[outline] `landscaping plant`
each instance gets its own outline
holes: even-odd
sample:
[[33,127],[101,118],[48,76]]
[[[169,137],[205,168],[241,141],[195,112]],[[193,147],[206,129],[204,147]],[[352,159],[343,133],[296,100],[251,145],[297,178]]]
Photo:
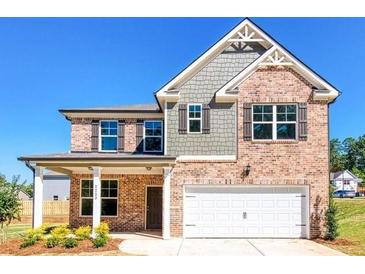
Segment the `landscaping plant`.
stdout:
[[74,233],[79,240],[85,240],[90,238],[91,232],[91,227],[89,226],[81,226],[75,230]]
[[105,246],[110,238],[109,231],[109,227],[107,223],[103,222],[95,229],[95,238],[92,240],[94,247],[98,248],[101,247]]
[[73,248],[77,246],[78,244],[78,243],[77,239],[70,237],[69,237],[65,239],[63,245],[66,248]]
[[326,214],[326,232],[325,239],[328,240],[332,241],[336,239],[339,234],[338,231],[338,226],[336,217],[337,209],[337,208],[333,199],[333,190],[331,186],[329,192],[329,203],[328,208]]
[[58,246],[60,244],[60,240],[57,238],[52,236],[48,238],[47,239],[45,245],[48,248],[52,248]]
[[65,240],[66,237],[71,234],[71,230],[66,226],[68,225],[61,225],[56,227],[51,230],[51,236],[52,236],[60,240],[61,241]]
[[28,247],[33,245],[37,242],[41,240],[43,237],[43,233],[42,229],[28,229],[26,233],[22,238],[23,241],[21,245],[19,246],[22,248]]

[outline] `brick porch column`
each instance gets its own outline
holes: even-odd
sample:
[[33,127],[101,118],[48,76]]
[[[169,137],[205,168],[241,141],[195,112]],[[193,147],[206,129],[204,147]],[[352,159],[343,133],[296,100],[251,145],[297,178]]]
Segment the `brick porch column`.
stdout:
[[93,236],[95,236],[95,228],[99,226],[100,225],[101,215],[101,167],[92,167],[93,173],[93,213],[92,220]]
[[162,235],[163,239],[170,239],[170,191],[171,171],[171,167],[164,167],[163,170],[164,174],[163,193],[163,204],[162,225],[162,230],[163,228]]
[[41,226],[43,221],[42,217],[43,213],[43,176],[44,168],[42,167],[36,166],[34,172],[33,196],[33,210],[32,227],[35,228]]

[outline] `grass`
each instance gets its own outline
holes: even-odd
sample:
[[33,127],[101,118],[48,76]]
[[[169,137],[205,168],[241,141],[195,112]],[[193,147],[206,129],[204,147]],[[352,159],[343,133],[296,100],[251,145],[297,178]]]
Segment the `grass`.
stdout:
[[339,237],[333,242],[327,242],[326,244],[331,247],[349,255],[365,256],[365,198],[360,198],[348,199],[344,198],[342,199],[334,199],[338,209],[337,217],[339,228]]
[[10,224],[8,230],[8,239],[16,239],[20,238],[21,234],[25,233],[27,229],[30,229],[31,227],[31,225],[29,224]]

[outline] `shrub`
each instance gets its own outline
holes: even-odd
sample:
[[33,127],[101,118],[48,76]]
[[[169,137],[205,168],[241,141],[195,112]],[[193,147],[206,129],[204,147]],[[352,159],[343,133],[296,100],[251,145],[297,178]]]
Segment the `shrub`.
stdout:
[[99,248],[104,246],[106,245],[108,241],[108,237],[103,236],[99,235],[97,236],[92,241],[92,242],[95,248]]
[[336,217],[337,209],[332,196],[333,190],[334,189],[330,188],[329,193],[329,203],[328,208],[326,214],[326,232],[325,239],[328,240],[332,241],[336,239],[339,234],[338,231],[338,226]]
[[50,234],[53,229],[57,227],[54,225],[48,224],[44,224],[39,228],[42,232],[42,234],[47,235],[45,234]]
[[38,241],[42,239],[43,235],[43,230],[39,228],[37,229],[31,229],[27,230],[26,234],[22,236],[23,243],[22,243],[20,247],[23,248],[28,247],[33,245]]
[[60,239],[59,239],[55,237],[52,236],[50,237],[46,240],[45,246],[48,248],[52,248],[58,246],[60,243]]
[[85,240],[90,238],[91,231],[91,227],[89,226],[80,226],[80,227],[76,229],[74,233],[75,233],[76,237],[81,240]]
[[78,244],[78,243],[77,239],[69,237],[70,238],[66,238],[63,245],[66,248],[73,248],[77,246]]
[[52,236],[61,240],[65,239],[70,233],[71,235],[71,230],[65,225],[60,225],[62,226],[58,226],[52,229],[51,234]]
[[103,222],[101,222],[101,223],[95,230],[96,235],[99,236],[105,236],[107,239],[109,236],[109,227],[107,223]]

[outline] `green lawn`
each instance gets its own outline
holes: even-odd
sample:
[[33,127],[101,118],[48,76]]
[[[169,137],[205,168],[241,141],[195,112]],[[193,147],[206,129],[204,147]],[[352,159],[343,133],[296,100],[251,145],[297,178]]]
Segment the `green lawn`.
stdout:
[[20,236],[20,234],[25,233],[27,229],[31,228],[31,225],[29,224],[11,224],[8,229],[8,239],[12,239],[19,238]]
[[365,256],[365,198],[359,198],[349,199],[343,198],[345,199],[335,199],[335,202],[338,208],[338,213],[337,215],[339,227],[339,236],[335,243],[330,245],[331,247],[339,250],[347,254],[352,255],[360,255]]

